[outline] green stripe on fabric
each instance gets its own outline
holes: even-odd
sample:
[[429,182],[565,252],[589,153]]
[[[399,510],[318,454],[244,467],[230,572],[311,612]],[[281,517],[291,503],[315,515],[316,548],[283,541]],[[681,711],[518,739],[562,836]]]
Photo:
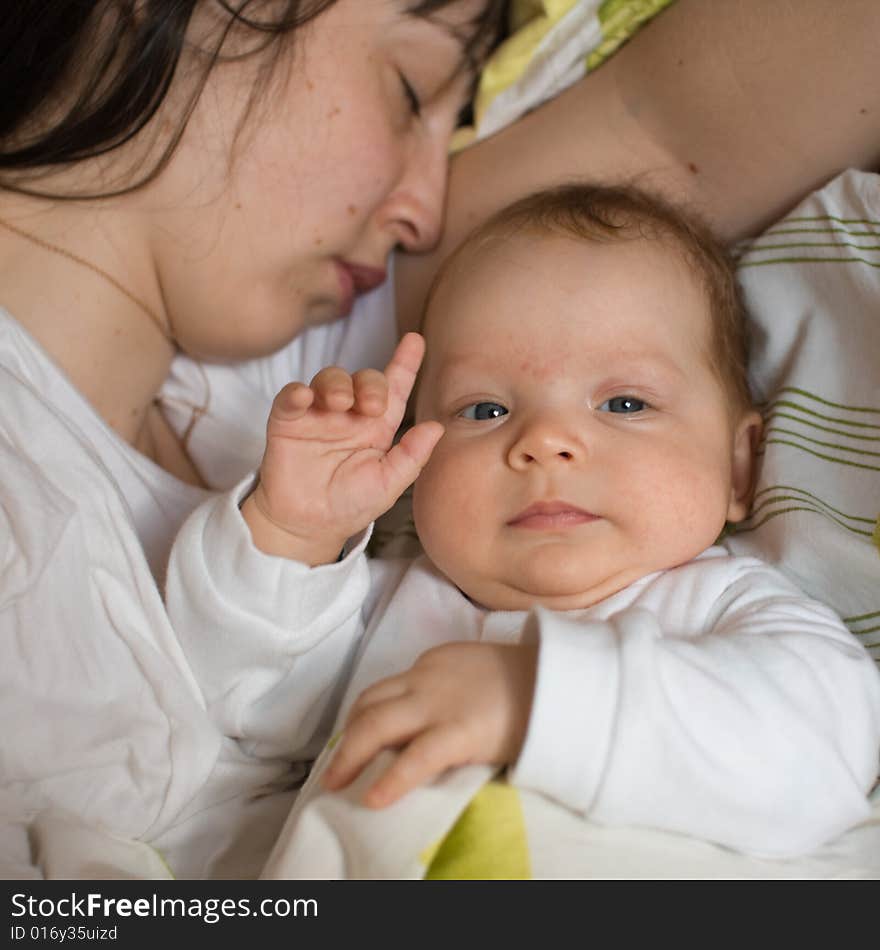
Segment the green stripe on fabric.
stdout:
[[851,412],[859,412],[876,414],[880,417],[880,408],[874,407],[863,407],[851,406],[830,401],[811,392],[797,387],[787,386],[779,389],[777,394],[790,393],[794,393],[822,404],[823,405],[838,409],[842,409]]
[[834,463],[870,471],[880,471],[880,467],[856,462],[826,455],[822,453],[816,452],[798,443],[782,439],[768,439],[765,444],[775,444],[786,445],[800,450],[814,457]]
[[[850,632],[857,636],[863,636],[880,631],[880,623],[860,629],[853,629],[863,622],[880,619],[880,610],[862,614],[842,618],[842,622],[849,628]],[[875,645],[880,647],[880,644]]]
[[838,257],[834,258],[820,257],[783,257],[783,258],[754,261],[739,262],[737,265],[738,269],[767,266],[779,264],[828,263],[847,264],[845,263],[864,264],[871,267],[880,268],[880,263],[857,257]]
[[875,618],[876,617],[880,617],[880,610],[869,613],[853,616],[851,617],[843,618],[843,622],[846,624],[854,623]]
[[851,633],[856,636],[862,636],[879,631],[880,631],[880,625],[875,626],[861,630],[850,630]]
[[[769,423],[776,419],[788,419],[799,423],[810,428],[851,439],[855,439],[863,441],[880,442],[880,436],[874,436],[864,435],[842,431],[828,427],[789,413],[779,412],[774,412],[765,417],[765,422]],[[879,427],[869,426],[868,428],[874,429]]]
[[[824,421],[846,426],[880,431],[880,425],[864,422],[856,422],[834,416],[829,416],[808,408],[790,400],[778,400],[764,404],[761,410],[766,419],[772,417],[773,411],[776,407],[790,408]],[[852,434],[853,438],[858,437]],[[805,420],[803,424],[808,424]]]
[[818,215],[814,216],[793,216],[785,219],[786,223],[805,223],[826,221],[830,221],[842,224],[859,224],[876,226],[880,227],[880,220],[856,218],[842,218],[837,216],[827,215]]
[[870,245],[866,246],[842,240],[840,241],[811,241],[765,244],[761,243],[753,245],[742,256],[757,252],[799,249],[822,248],[847,247],[860,251],[880,251],[880,245]]
[[[848,515],[817,503],[810,504],[806,499],[798,495],[776,495],[762,501],[760,505],[753,508],[750,519],[764,510],[771,505],[786,501],[799,502],[820,513],[824,513],[842,525],[847,521],[855,521],[871,525],[873,530],[873,519]],[[848,529],[871,538],[873,532],[852,527]]]
[[797,234],[844,234],[853,237],[875,237],[880,236],[880,231],[856,231],[843,228],[828,227],[824,228],[813,228],[802,227],[798,228],[778,228],[766,231],[752,242],[748,247],[759,246],[761,241],[769,237],[774,237]]
[[[766,431],[768,435],[775,433],[786,435],[803,440],[813,445],[819,446],[823,448],[852,453],[856,455],[863,456],[880,458],[880,452],[875,452],[864,449],[857,449],[834,443],[830,443],[808,437],[801,433],[792,431],[787,429],[771,425]],[[768,443],[772,440],[767,439]]]
[[805,512],[818,514],[836,523],[841,527],[854,534],[870,537],[872,533],[865,531],[861,531],[846,524],[834,515],[813,506],[805,506],[801,505],[785,508],[772,512],[755,524],[751,524],[745,527],[738,525],[734,526],[733,532],[735,536],[756,531],[778,516],[795,512]]
[[[769,423],[776,419],[791,419],[792,422],[799,422],[802,426],[807,426],[811,429],[817,429],[821,432],[829,432],[833,435],[841,435],[846,439],[859,439],[863,442],[880,442],[880,436],[872,435],[859,435],[854,432],[841,432],[840,429],[833,429],[828,426],[822,426],[817,422],[812,422],[808,419],[804,419],[800,416],[794,416],[788,412],[774,412],[767,416],[764,421]],[[880,428],[880,426],[866,426],[865,428],[875,429]]]
[[762,489],[755,494],[755,501],[764,495],[774,491],[788,491],[797,493],[800,495],[805,495],[821,506],[839,515],[844,518],[872,523],[874,519],[857,516],[849,515],[837,509],[823,499],[802,488],[796,486],[782,485],[772,485]]

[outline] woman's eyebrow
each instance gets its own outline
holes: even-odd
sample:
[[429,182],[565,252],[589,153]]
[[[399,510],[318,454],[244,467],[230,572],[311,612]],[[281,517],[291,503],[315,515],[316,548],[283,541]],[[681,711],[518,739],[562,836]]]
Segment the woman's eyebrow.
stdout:
[[473,93],[480,72],[493,47],[494,34],[478,19],[467,25],[458,25],[450,23],[435,15],[442,12],[442,7],[435,10],[424,9],[424,3],[415,3],[408,10],[409,15],[425,20],[442,29],[459,44],[461,52],[457,64],[446,83],[452,82],[464,69],[473,73],[474,82],[469,91]]

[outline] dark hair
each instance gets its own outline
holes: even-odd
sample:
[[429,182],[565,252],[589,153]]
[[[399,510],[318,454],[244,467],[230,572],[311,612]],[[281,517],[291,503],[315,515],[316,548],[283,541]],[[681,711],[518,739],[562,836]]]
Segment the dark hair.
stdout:
[[[188,27],[196,8],[209,0],[13,0],[4,11],[0,33],[0,125],[0,188],[44,196],[37,184],[42,173],[107,153],[134,138],[148,125],[167,96],[179,65]],[[261,78],[267,78],[278,59],[283,39],[330,7],[336,0],[290,0],[268,3],[264,0],[211,0],[219,15],[217,31],[202,54],[201,67],[170,139],[159,155],[135,181],[97,194],[51,195],[74,198],[100,197],[134,190],[155,178],[173,154],[212,69],[226,56],[225,47],[233,31],[254,38],[244,53],[236,51],[234,59],[274,48]],[[489,0],[466,39],[465,55],[477,59],[499,37],[506,0]],[[427,17],[455,0],[415,0],[409,10],[410,15]]]
[[553,233],[591,242],[615,242],[639,239],[667,240],[695,271],[704,289],[712,318],[711,361],[716,374],[731,396],[735,410],[744,410],[752,405],[747,378],[748,337],[746,311],[738,284],[733,260],[722,244],[698,218],[658,196],[635,187],[570,184],[539,192],[518,201],[498,212],[468,235],[441,267],[429,292],[425,314],[436,289],[460,256],[466,257],[481,245],[497,237],[506,237],[523,232]]

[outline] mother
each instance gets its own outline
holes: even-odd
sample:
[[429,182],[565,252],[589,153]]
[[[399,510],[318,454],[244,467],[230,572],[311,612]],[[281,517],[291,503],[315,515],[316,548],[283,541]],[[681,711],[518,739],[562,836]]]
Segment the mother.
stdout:
[[[226,0],[21,1],[3,22],[0,87],[10,91],[0,112],[0,321],[0,697],[5,853],[15,856],[8,873],[58,870],[58,827],[76,826],[151,842],[180,876],[255,874],[285,814],[295,780],[280,749],[264,745],[241,723],[212,719],[164,610],[161,593],[166,559],[181,520],[211,490],[226,489],[258,463],[267,408],[280,385],[331,363],[381,365],[395,335],[385,260],[393,247],[427,253],[440,239],[448,139],[502,5],[494,0]],[[796,25],[780,7],[755,0],[679,0],[597,73],[497,137],[461,156],[453,169],[447,244],[494,207],[523,191],[572,175],[650,175],[656,185],[694,199],[729,237],[751,230],[844,166],[878,164],[880,95],[874,80],[880,12],[873,0],[802,1]],[[432,255],[399,260],[395,275],[402,323],[411,322],[444,244]]]

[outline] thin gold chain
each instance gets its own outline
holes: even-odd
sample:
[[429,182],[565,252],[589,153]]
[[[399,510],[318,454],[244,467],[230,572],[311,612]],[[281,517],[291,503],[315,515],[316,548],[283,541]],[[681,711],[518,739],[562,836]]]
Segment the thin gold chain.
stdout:
[[[176,341],[157,313],[142,300],[131,292],[114,277],[95,264],[62,247],[57,246],[1,218],[0,226],[39,247],[68,259],[90,270],[103,278],[147,315],[167,341],[177,350]],[[202,406],[189,405],[192,416],[184,434],[179,440],[183,453],[197,477],[201,486],[207,487],[199,471],[189,454],[189,440],[193,429],[198,421],[207,413],[210,400],[210,385],[201,363],[197,363],[206,387],[205,400]],[[161,409],[162,399],[158,395],[152,402]]]
[[171,344],[176,346],[175,340],[157,313],[142,300],[136,296],[110,274],[95,264],[62,247],[53,244],[5,220],[0,217],[0,226],[39,247],[68,259],[92,271],[108,282],[146,314],[156,326],[160,332]]

